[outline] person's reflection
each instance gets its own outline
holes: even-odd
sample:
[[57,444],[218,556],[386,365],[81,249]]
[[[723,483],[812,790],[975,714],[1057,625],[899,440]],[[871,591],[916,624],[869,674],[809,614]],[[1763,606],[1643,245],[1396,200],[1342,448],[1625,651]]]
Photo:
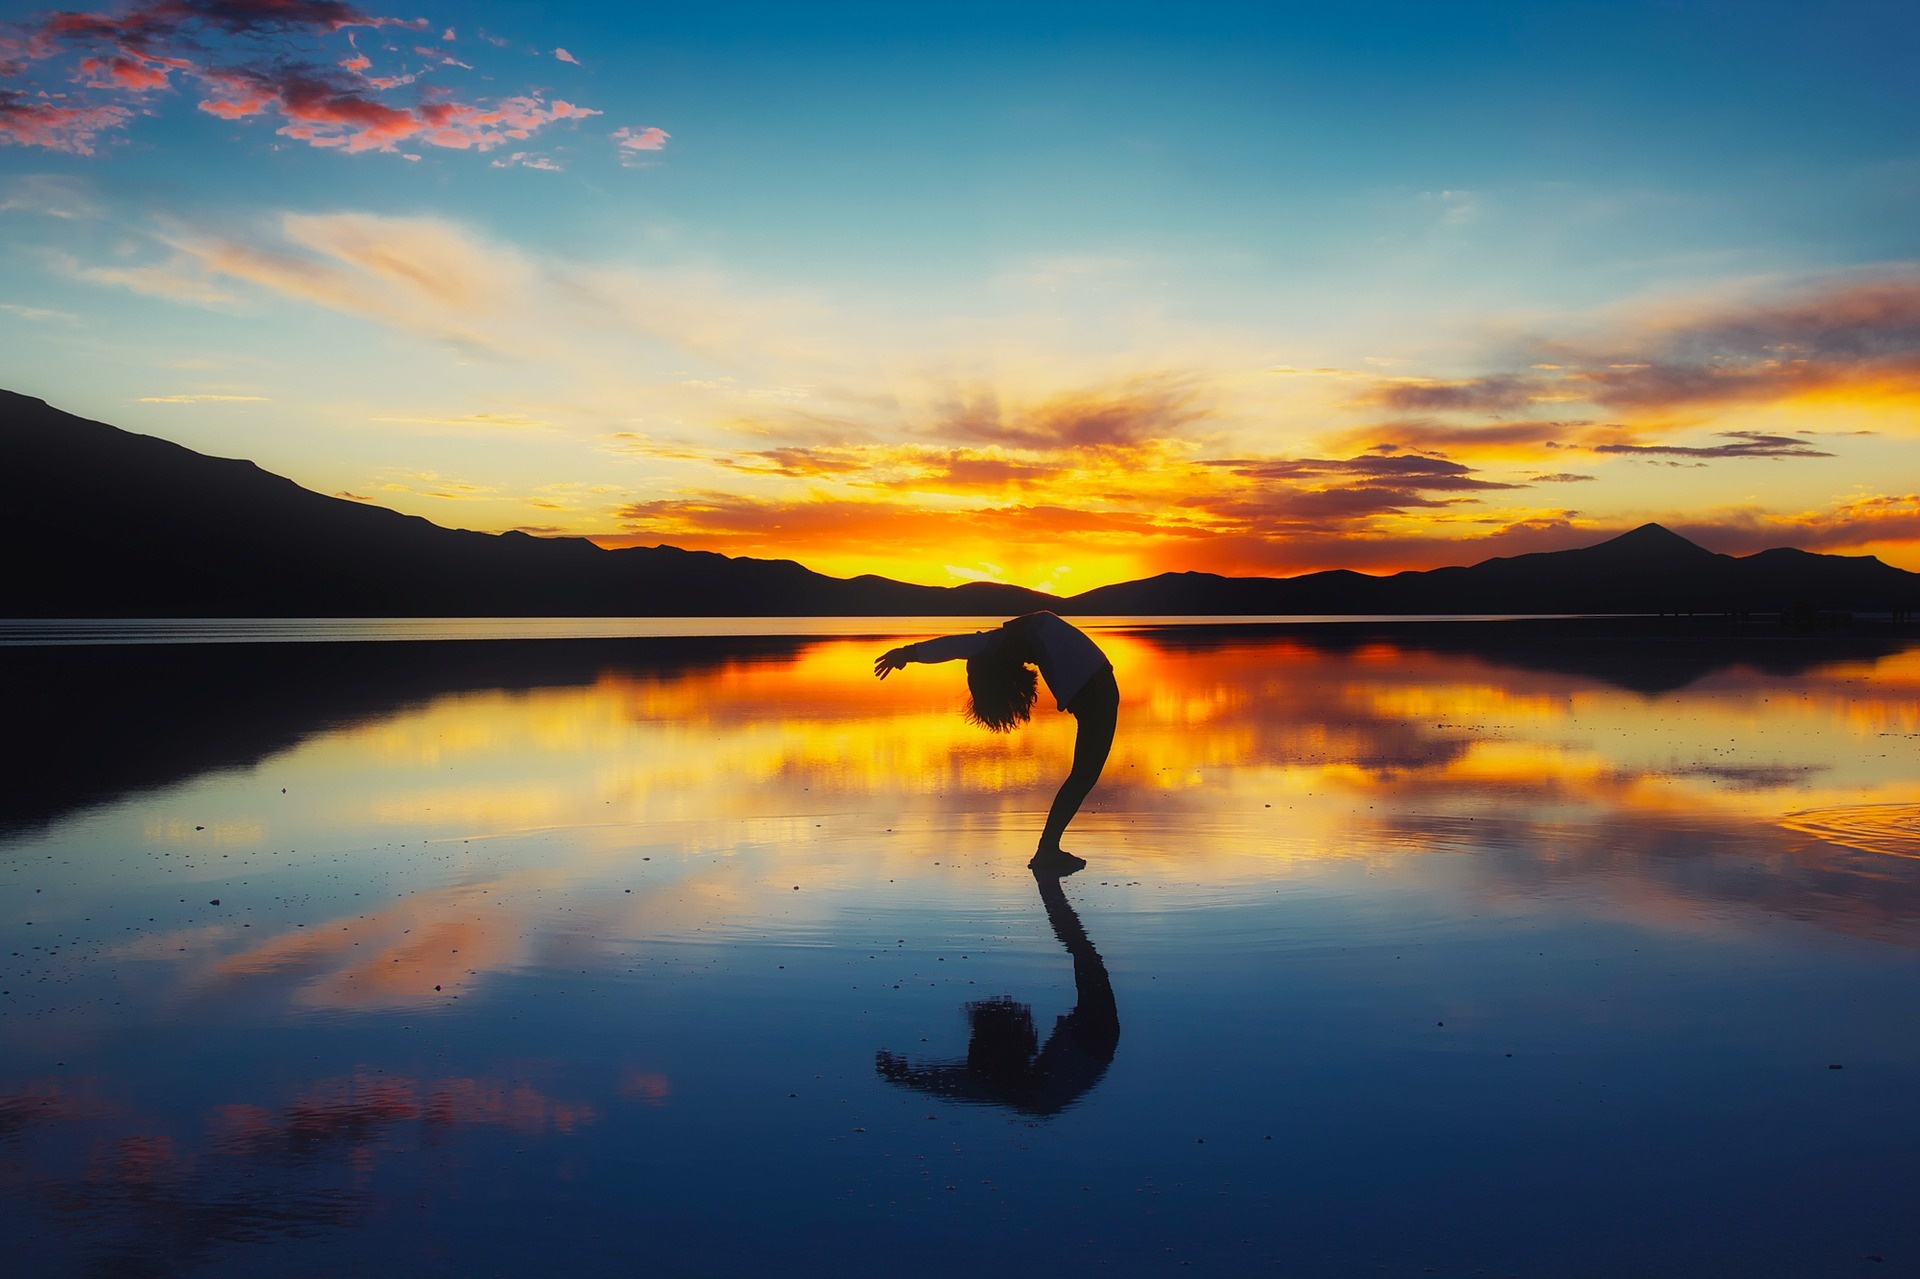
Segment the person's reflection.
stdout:
[[884,1049],[877,1054],[876,1071],[891,1082],[950,1099],[1003,1105],[1027,1114],[1054,1115],[1065,1109],[1100,1082],[1115,1053],[1120,1031],[1114,994],[1103,962],[1063,892],[1060,877],[1036,872],[1035,877],[1053,932],[1072,956],[1077,996],[1076,1007],[1058,1019],[1044,1046],[1039,1045],[1030,1007],[1003,995],[964,1006],[972,1028],[965,1061],[915,1064]]

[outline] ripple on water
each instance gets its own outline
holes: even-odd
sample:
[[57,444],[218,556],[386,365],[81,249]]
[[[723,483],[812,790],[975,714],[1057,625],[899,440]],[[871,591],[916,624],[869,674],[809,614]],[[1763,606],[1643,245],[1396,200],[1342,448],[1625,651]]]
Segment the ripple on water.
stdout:
[[1857,805],[1805,810],[1789,814],[1777,823],[1788,830],[1810,835],[1830,843],[1878,855],[1920,859],[1920,804],[1893,804]]

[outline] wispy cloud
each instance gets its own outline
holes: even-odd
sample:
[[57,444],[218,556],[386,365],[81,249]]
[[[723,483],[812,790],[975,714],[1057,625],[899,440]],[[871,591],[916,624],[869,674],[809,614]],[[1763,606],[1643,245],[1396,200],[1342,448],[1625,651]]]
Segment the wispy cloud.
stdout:
[[0,311],[24,320],[37,323],[78,323],[81,317],[73,313],[12,303],[0,303]]
[[269,397],[252,395],[182,393],[172,395],[139,397],[139,402],[165,404],[239,403],[246,402],[267,402]]
[[1836,390],[1920,392],[1920,269],[1900,264],[1877,272],[1872,279],[1845,277],[1804,286],[1781,297],[1681,311],[1667,308],[1629,319],[1611,338],[1574,342],[1542,336],[1526,351],[1527,368],[1456,380],[1398,379],[1376,384],[1363,399],[1399,411],[1497,415],[1543,404],[1580,403],[1641,414],[1790,399]]
[[[254,226],[161,224],[148,233],[153,259],[85,265],[66,255],[48,255],[61,275],[200,305],[232,305],[276,296],[353,315],[384,327],[451,344],[463,353],[513,361],[543,361],[603,380],[613,352],[630,359],[635,339],[734,363],[775,350],[786,360],[826,349],[801,345],[819,308],[802,296],[755,294],[716,272],[683,268],[651,270],[620,262],[584,262],[528,253],[452,219],[337,212],[317,214],[287,213]],[[742,385],[727,394],[764,403],[802,399],[805,390]]]
[[1825,458],[1835,456],[1830,452],[1815,448],[1803,439],[1746,431],[1719,432],[1724,443],[1705,446],[1654,445],[1615,443],[1594,445],[1591,451],[1600,454],[1646,455],[1713,459],[1724,458],[1777,458],[1800,457]]
[[239,299],[197,269],[191,255],[175,254],[161,263],[129,266],[86,266],[65,254],[54,253],[48,259],[58,273],[90,283],[124,288],[139,294],[200,306],[234,305]]
[[546,428],[552,424],[544,419],[524,414],[512,413],[474,412],[476,413],[441,415],[387,415],[371,417],[371,421],[388,424],[442,427],[489,432],[500,431],[521,431]]
[[518,151],[503,157],[496,158],[491,161],[491,167],[499,168],[522,167],[541,171],[554,172],[564,171],[564,166],[550,156],[541,153]]
[[124,125],[133,118],[133,111],[114,105],[72,105],[15,89],[0,87],[0,144],[30,146],[82,155],[94,155],[101,135]]
[[958,441],[1040,448],[1092,448],[1132,446],[1150,440],[1176,437],[1205,414],[1195,389],[1178,379],[1152,376],[1111,391],[1061,395],[1024,407],[1009,406],[989,387],[957,393],[944,404],[932,431],[941,437]]
[[81,221],[99,217],[102,210],[91,194],[89,185],[75,178],[49,174],[25,174],[17,177],[0,181],[0,213],[28,214],[49,217],[64,221]]

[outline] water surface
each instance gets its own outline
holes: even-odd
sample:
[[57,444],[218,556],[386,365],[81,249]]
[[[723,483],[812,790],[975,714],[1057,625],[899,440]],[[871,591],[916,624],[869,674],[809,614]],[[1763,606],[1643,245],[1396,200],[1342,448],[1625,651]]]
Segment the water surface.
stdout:
[[1523,643],[1474,628],[1387,640],[1236,631],[1103,632],[1124,692],[1121,731],[1104,781],[1067,839],[1092,865],[1056,889],[1022,868],[1071,748],[1072,718],[1049,712],[1005,738],[960,721],[958,668],[915,668],[877,684],[872,641],[840,638],[22,649],[6,659],[22,749],[0,819],[0,1237],[32,1274],[1039,1273],[1550,1274],[1881,1274],[1920,1269],[1920,950],[1920,651],[1900,644]]

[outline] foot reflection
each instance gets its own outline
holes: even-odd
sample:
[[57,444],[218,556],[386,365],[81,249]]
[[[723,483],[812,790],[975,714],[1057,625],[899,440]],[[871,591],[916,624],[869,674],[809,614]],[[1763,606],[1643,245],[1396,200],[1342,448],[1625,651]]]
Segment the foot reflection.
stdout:
[[1073,959],[1077,1005],[1057,1021],[1044,1046],[1040,1046],[1030,1007],[1004,995],[965,1005],[972,1031],[965,1061],[915,1063],[884,1049],[877,1054],[876,1069],[886,1080],[957,1101],[1003,1105],[1026,1114],[1051,1115],[1062,1112],[1100,1082],[1116,1051],[1120,1030],[1112,986],[1104,964],[1064,893],[1059,875],[1035,871],[1036,884],[1053,931]]

